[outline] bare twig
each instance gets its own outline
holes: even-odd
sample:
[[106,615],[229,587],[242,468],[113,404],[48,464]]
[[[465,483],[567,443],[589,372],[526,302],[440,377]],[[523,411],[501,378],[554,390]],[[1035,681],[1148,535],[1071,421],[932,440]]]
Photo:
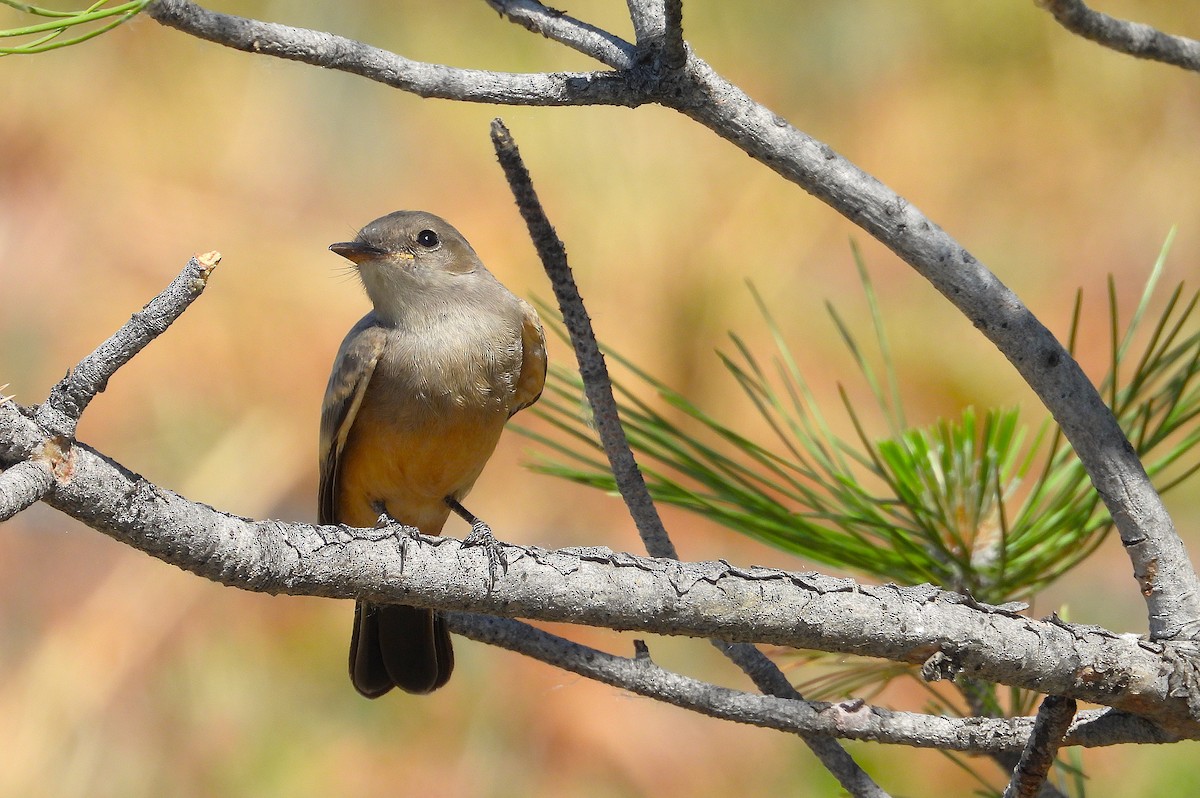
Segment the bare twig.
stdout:
[[204,290],[209,276],[222,257],[216,251],[194,256],[173,282],[96,349],[77,364],[52,390],[47,400],[37,409],[36,420],[43,428],[65,438],[72,438],[80,416],[94,397],[105,389],[108,379],[121,367],[164,331]]
[[1200,71],[1200,41],[1169,34],[1145,24],[1123,20],[1092,10],[1081,0],[1038,0],[1039,5],[1048,10],[1063,27],[1072,32],[1109,48],[1135,57],[1158,61],[1193,71]]
[[[596,427],[618,487],[648,551],[652,556],[678,559],[678,554],[665,529],[621,425],[606,364],[567,259],[565,249],[542,207],[515,142],[501,120],[497,119],[492,122],[492,138],[497,155],[541,261],[549,277],[574,348],[586,394],[592,409]],[[805,741],[825,766],[852,796],[887,796],[854,761],[836,741],[828,738],[806,736]],[[761,687],[769,682],[773,694],[799,699],[800,695],[766,656],[749,644],[731,644],[715,639],[714,644],[747,672]]]
[[[800,735],[826,735],[849,739],[978,753],[1007,753],[1016,757],[1034,730],[1035,718],[954,718],[888,710],[856,701],[836,703],[800,701],[721,688],[662,669],[645,656],[625,658],[586,647],[515,620],[455,612],[448,617],[451,630],[478,641],[502,647],[622,689],[714,717],[771,728]],[[1175,740],[1144,719],[1103,710],[1082,713],[1066,735],[1064,744],[1090,747],[1130,741],[1160,743]]]
[[[852,797],[871,796],[883,798],[887,795],[836,739],[826,734],[798,732],[805,743],[822,764]],[[731,643],[716,638],[709,641],[744,672],[764,695],[799,702],[804,700],[802,695],[786,677],[775,662],[751,643]]]
[[1010,782],[1003,794],[1004,798],[1033,798],[1038,795],[1045,782],[1058,750],[1062,744],[1076,712],[1076,703],[1073,699],[1052,695],[1045,698],[1039,708],[1030,738],[1021,755]]
[[268,55],[352,73],[423,97],[502,104],[555,106],[568,105],[629,105],[638,103],[619,76],[609,72],[534,74],[505,73],[459,68],[419,62],[333,34],[248,19],[210,11],[185,0],[158,0],[145,12],[163,25],[242,51]]
[[663,58],[665,65],[672,70],[681,69],[686,64],[687,56],[686,46],[683,35],[682,8],[682,0],[664,0]]
[[649,41],[663,37],[665,22],[664,0],[626,0],[627,6],[635,35],[635,39],[639,47],[645,47]]
[[682,0],[626,0],[635,33],[638,52],[633,84],[642,87],[658,86],[663,79],[683,68],[688,57],[682,29]]
[[[965,698],[971,715],[992,718],[1001,716],[996,707],[994,685],[968,678],[960,678],[955,681],[956,686]],[[996,762],[1005,773],[1014,773],[1020,762],[1022,752],[1007,750],[989,752],[989,756]],[[1064,798],[1064,794],[1048,782],[1043,782],[1036,798]]]
[[516,144],[501,120],[495,119],[491,127],[491,136],[498,158],[535,247],[549,278],[573,346],[599,438],[609,461],[619,491],[626,504],[649,554],[655,557],[678,558],[677,552],[666,531],[629,446],[612,393],[606,362],[595,338],[591,323],[567,261],[565,248],[543,210]]
[[626,69],[632,67],[636,47],[623,39],[572,17],[565,13],[553,10],[534,0],[484,0],[495,10],[511,21],[533,32],[569,47],[615,69]]

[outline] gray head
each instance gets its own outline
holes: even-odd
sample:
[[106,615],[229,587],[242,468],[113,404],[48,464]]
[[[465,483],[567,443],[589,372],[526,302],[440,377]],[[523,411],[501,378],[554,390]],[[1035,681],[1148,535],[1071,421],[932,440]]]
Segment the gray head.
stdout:
[[329,249],[354,263],[377,314],[389,321],[398,322],[413,306],[422,307],[442,301],[451,301],[455,292],[481,280],[490,281],[491,277],[468,242],[454,227],[439,217],[423,211],[396,211],[371,222],[361,229],[353,241],[332,244]]

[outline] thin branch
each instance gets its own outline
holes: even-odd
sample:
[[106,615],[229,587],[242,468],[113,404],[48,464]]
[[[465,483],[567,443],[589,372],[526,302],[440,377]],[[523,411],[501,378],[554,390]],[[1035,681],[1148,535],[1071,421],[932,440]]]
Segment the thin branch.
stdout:
[[649,41],[662,38],[665,26],[665,13],[663,0],[626,0],[627,6],[635,35],[635,40],[639,48],[646,47]]
[[[607,367],[566,256],[566,252],[540,202],[516,144],[501,119],[492,122],[492,138],[496,153],[543,266],[549,277],[574,348],[586,394],[600,438],[621,495],[650,555],[678,560],[678,554],[665,529],[628,442],[619,415]],[[806,744],[852,796],[885,798],[886,793],[873,782],[836,741],[828,738],[805,737]],[[757,682],[769,682],[772,693],[799,700],[800,696],[773,663],[752,645],[715,640],[711,641]]]
[[567,260],[565,248],[544,212],[516,144],[500,119],[492,121],[491,134],[494,147],[532,241],[549,278],[573,346],[598,435],[610,464],[619,491],[651,556],[678,559],[678,554],[666,531],[631,450],[618,414],[605,359],[596,341],[593,328]]
[[[875,798],[886,798],[886,794],[833,736],[816,732],[805,732],[797,730],[804,742],[827,770],[833,775],[848,794],[857,798],[871,796]],[[812,706],[785,676],[777,664],[751,643],[730,643],[716,638],[709,641],[745,673],[765,696],[805,703]]]
[[595,105],[636,105],[645,100],[639,99],[616,72],[568,73],[507,73],[457,68],[415,61],[363,43],[332,34],[266,22],[210,11],[186,0],[157,0],[145,12],[156,21],[194,36],[245,52],[268,55],[355,74],[420,96],[461,101],[534,106]]
[[67,373],[52,389],[48,398],[37,410],[37,421],[44,428],[64,438],[73,438],[78,420],[92,399],[105,388],[110,377],[121,367],[167,329],[205,289],[209,275],[222,258],[216,251],[193,256],[185,268],[167,288],[127,321],[124,325]]
[[649,83],[656,84],[666,76],[683,68],[687,60],[687,51],[683,36],[682,23],[682,0],[626,0],[635,33],[638,51],[638,76],[634,83],[643,84],[649,79]]
[[569,47],[614,69],[627,69],[633,65],[636,49],[634,45],[614,35],[533,0],[484,0],[494,9],[504,17],[530,31]]
[[54,483],[54,474],[50,464],[41,458],[20,462],[0,473],[0,522],[7,520],[40,500],[50,491]]
[[1012,776],[1002,798],[1033,798],[1038,795],[1052,767],[1058,750],[1071,726],[1077,707],[1074,699],[1051,695],[1046,697],[1039,708],[1032,732]]
[[[960,678],[955,681],[955,685],[966,700],[970,714],[975,716],[992,718],[1000,717],[995,701],[995,685],[968,678]],[[1011,750],[989,752],[990,757],[996,762],[1005,773],[1013,773],[1019,768],[1022,752]],[[1041,798],[1064,798],[1064,794],[1050,783],[1043,782],[1040,789],[1034,794]],[[1029,740],[1035,732],[1031,728]]]
[[1165,33],[1148,25],[1119,19],[1091,9],[1081,0],[1038,0],[1038,4],[1049,11],[1064,28],[1083,37],[1109,48],[1135,57],[1158,61],[1193,71],[1200,71],[1200,41]]
[[[454,612],[447,617],[452,631],[475,640],[505,648],[609,685],[713,717],[809,736],[821,736],[977,753],[1019,753],[1035,729],[1035,718],[957,718],[887,710],[857,701],[835,703],[802,701],[727,689],[664,670],[644,655],[626,658],[583,646],[516,620]],[[1106,746],[1130,742],[1165,743],[1177,740],[1143,719],[1106,710],[1083,712],[1066,734],[1064,744],[1087,747]]]
[[674,70],[682,69],[685,65],[687,60],[687,52],[683,34],[682,14],[683,14],[682,0],[665,0],[664,8],[663,55],[664,62],[669,69]]

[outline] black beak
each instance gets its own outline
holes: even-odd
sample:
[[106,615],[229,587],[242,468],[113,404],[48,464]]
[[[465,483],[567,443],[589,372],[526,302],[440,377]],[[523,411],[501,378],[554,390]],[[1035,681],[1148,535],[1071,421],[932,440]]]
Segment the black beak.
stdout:
[[333,243],[328,248],[335,253],[357,264],[367,260],[384,256],[386,251],[378,247],[359,241]]

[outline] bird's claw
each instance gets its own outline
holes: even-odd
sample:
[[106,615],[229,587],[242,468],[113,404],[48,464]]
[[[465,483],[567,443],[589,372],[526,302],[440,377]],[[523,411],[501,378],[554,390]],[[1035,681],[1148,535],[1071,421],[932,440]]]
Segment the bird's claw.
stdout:
[[414,540],[419,540],[421,535],[420,531],[417,527],[405,525],[390,515],[385,506],[380,502],[376,502],[371,508],[379,513],[376,522],[376,528],[382,529],[394,525],[400,525],[408,537]]
[[483,546],[488,560],[489,582],[489,590],[493,587],[499,572],[507,573],[507,562],[504,557],[499,543],[494,536],[489,526],[481,520],[475,519],[472,523],[471,533],[463,540],[463,547]]

